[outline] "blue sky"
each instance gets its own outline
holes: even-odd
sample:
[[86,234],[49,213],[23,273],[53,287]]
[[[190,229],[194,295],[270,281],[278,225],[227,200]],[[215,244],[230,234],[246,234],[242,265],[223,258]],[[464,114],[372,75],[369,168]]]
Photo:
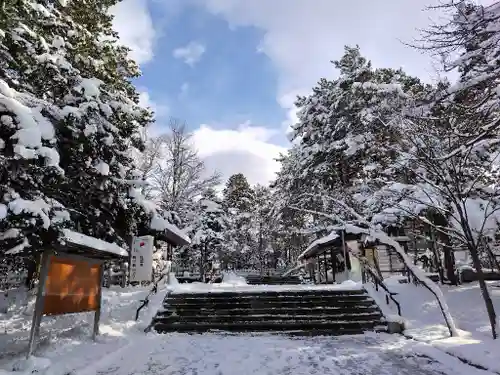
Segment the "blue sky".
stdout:
[[[402,67],[409,73],[430,81],[438,75],[430,57],[404,45],[401,41],[412,42],[419,36],[418,28],[426,28],[434,20],[439,20],[440,14],[422,11],[425,6],[436,4],[439,0],[406,1],[388,0],[377,2],[362,0],[339,1],[329,0],[124,0],[112,11],[115,15],[114,25],[123,43],[132,49],[131,55],[140,65],[144,75],[137,82],[143,104],[150,106],[157,112],[157,131],[173,116],[187,121],[193,133],[193,141],[208,168],[220,170],[225,178],[234,173],[243,172],[252,183],[269,183],[280,166],[274,159],[290,145],[286,140],[286,128],[297,119],[293,103],[297,94],[307,94],[321,77],[335,77],[330,61],[342,56],[344,45],[360,45],[363,54],[373,61],[374,66]],[[495,0],[481,0],[487,4]]]
[[[161,35],[156,41],[155,59],[142,66],[143,75],[138,81],[138,86],[147,87],[152,102],[164,103],[170,108],[169,115],[184,119],[193,127],[208,122],[217,127],[225,127],[229,124],[238,124],[246,121],[269,126],[280,123],[285,120],[283,111],[276,101],[276,72],[269,59],[256,49],[263,34],[254,28],[248,27],[230,30],[226,21],[195,6],[184,9],[179,15],[163,26]],[[205,47],[205,52],[195,64],[189,65],[179,58],[174,57],[173,50],[187,46],[194,41]],[[161,21],[153,16],[153,23]]]

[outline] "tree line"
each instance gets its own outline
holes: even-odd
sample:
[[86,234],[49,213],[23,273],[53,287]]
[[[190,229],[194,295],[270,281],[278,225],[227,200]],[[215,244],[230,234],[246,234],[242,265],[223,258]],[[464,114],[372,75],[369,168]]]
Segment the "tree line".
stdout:
[[192,272],[199,272],[203,278],[208,273],[213,265],[218,264],[223,269],[253,269],[257,271],[280,268],[295,260],[282,244],[279,229],[280,220],[272,215],[272,189],[261,185],[251,186],[242,173],[234,174],[224,183],[219,173],[208,171],[203,162],[198,155],[187,125],[181,121],[171,118],[166,132],[147,139],[145,151],[139,156],[138,162],[144,178],[148,183],[143,189],[143,195],[158,204],[191,239],[192,244],[175,251],[175,267]]

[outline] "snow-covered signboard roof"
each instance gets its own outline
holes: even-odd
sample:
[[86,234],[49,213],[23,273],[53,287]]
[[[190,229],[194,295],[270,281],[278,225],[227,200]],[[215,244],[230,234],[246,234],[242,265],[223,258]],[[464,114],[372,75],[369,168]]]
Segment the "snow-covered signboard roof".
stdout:
[[121,257],[128,257],[128,251],[113,243],[107,242],[103,240],[92,237],[67,229],[62,229],[63,237],[61,238],[65,243],[62,249],[66,251],[70,250],[70,252],[80,252],[87,257],[107,259]]
[[298,262],[321,254],[331,247],[336,247],[340,248],[342,245],[342,232],[344,232],[344,241],[356,240],[361,236],[357,234],[346,233],[344,226],[339,226],[333,228],[332,232],[326,236],[325,236],[314,241],[298,256]]
[[164,231],[167,239],[172,245],[179,246],[187,245],[191,243],[190,238],[180,229],[176,226],[170,223],[165,219],[159,215],[155,215],[152,219],[150,225],[151,229],[158,231]]

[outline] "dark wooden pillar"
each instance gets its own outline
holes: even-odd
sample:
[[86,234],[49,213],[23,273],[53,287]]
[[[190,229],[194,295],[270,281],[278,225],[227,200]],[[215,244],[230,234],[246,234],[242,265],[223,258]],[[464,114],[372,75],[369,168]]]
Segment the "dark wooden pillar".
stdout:
[[325,275],[325,284],[328,284],[328,265],[327,261],[326,250],[325,251],[323,254],[324,261]]
[[350,253],[346,248],[345,257],[346,255],[345,263],[348,271],[351,271],[352,266],[351,265],[350,257]]
[[332,284],[334,284],[336,280],[336,257],[334,248],[332,247],[330,251],[331,255],[332,271]]
[[[306,263],[309,271],[310,278],[313,282],[314,284],[314,265],[310,263]],[[306,261],[308,261],[307,259]]]

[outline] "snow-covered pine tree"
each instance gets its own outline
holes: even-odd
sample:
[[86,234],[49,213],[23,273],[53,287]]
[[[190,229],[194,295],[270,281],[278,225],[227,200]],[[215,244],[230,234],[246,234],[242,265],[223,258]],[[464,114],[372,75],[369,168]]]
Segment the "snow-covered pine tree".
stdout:
[[273,247],[280,256],[284,264],[288,266],[295,263],[299,255],[305,248],[313,236],[307,236],[303,232],[306,228],[307,216],[304,212],[291,209],[290,205],[299,205],[303,207],[307,207],[312,210],[321,208],[314,196],[305,196],[303,191],[309,191],[312,187],[308,184],[308,180],[303,178],[302,172],[299,168],[298,163],[298,147],[295,145],[288,150],[286,154],[282,154],[279,159],[281,166],[276,178],[271,184],[272,195],[271,200],[272,207],[271,216],[273,220],[272,239]]
[[210,271],[209,267],[212,262],[217,261],[226,262],[225,243],[226,238],[225,233],[228,226],[227,217],[220,200],[213,189],[207,189],[203,194],[201,198],[196,204],[191,224],[188,232],[192,240],[191,246],[185,248],[180,256],[180,261],[185,267],[199,269],[202,280],[207,276],[207,272]]
[[339,77],[333,80],[321,79],[310,96],[299,98],[296,104],[299,108],[299,121],[294,126],[293,139],[297,145],[296,168],[302,171],[301,177],[308,187],[306,196],[316,195],[315,203],[323,206],[321,211],[330,213],[331,202],[321,196],[329,195],[346,202],[353,207],[369,216],[373,215],[373,194],[391,181],[404,179],[398,158],[400,154],[399,128],[393,119],[402,112],[408,103],[425,90],[425,86],[416,78],[408,76],[400,69],[374,69],[369,61],[361,55],[358,47],[346,47],[343,57],[333,63],[339,73]]
[[277,258],[280,254],[276,252],[272,245],[272,232],[275,222],[271,215],[272,204],[271,197],[271,190],[263,185],[258,185],[253,188],[254,192],[254,204],[250,218],[250,239],[251,257],[249,263],[258,268],[261,272],[267,269],[276,267],[277,262]]
[[129,194],[130,185],[141,178],[130,152],[131,148],[143,149],[140,131],[152,121],[152,114],[138,105],[138,94],[131,80],[140,74],[137,66],[128,56],[128,49],[119,45],[111,25],[112,17],[108,9],[119,1],[111,1],[88,4],[70,1],[64,9],[78,27],[76,34],[67,38],[67,59],[79,73],[68,78],[68,90],[61,96],[66,113],[65,124],[59,128],[58,135],[61,158],[60,166],[65,170],[66,180],[61,190],[68,192],[62,201],[79,213],[72,216],[78,230],[90,235],[127,246],[131,235],[140,234],[146,229],[147,215]]
[[224,205],[227,207],[236,209],[242,212],[250,212],[252,207],[253,199],[253,192],[246,178],[242,173],[238,173],[230,176],[227,182],[223,192],[224,200]]
[[230,176],[223,191],[223,206],[229,217],[231,224],[231,228],[227,231],[228,241],[234,244],[236,248],[233,253],[235,262],[237,268],[245,268],[250,266],[250,259],[252,255],[251,216],[254,205],[254,192],[244,175],[240,173]]
[[[64,91],[67,83],[64,73],[73,70],[62,55],[52,54],[48,52],[60,45],[59,33],[64,35],[74,33],[74,24],[58,12],[59,5],[48,5],[35,1],[4,2],[0,22],[0,152],[1,164],[0,187],[0,248],[3,254],[33,254],[44,249],[57,239],[57,229],[64,224],[68,224],[69,215],[56,191],[64,179],[64,172],[59,166],[60,157],[57,140],[57,129],[65,114],[54,98],[57,94]],[[65,65],[63,72],[56,64]]]
[[127,57],[127,49],[119,45],[111,28],[109,9],[116,1],[99,2],[23,0],[4,3],[4,16],[0,21],[0,55],[0,64],[2,125],[1,130],[3,167],[7,174],[2,175],[2,241],[8,241],[4,249],[18,244],[17,250],[39,251],[57,238],[57,233],[51,230],[62,223],[86,234],[127,246],[128,236],[150,230],[149,223],[155,212],[145,210],[136,194],[129,194],[130,187],[136,183],[139,177],[130,154],[131,147],[142,149],[139,130],[151,121],[151,113],[139,107],[137,94],[131,80],[139,74],[136,64]]

